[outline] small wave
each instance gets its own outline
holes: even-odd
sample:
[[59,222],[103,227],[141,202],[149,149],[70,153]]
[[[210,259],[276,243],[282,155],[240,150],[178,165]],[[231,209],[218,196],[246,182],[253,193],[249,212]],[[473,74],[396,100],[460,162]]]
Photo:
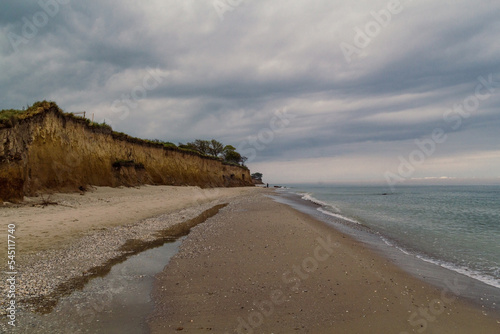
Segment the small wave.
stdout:
[[[465,266],[455,264],[442,260],[438,260],[414,251],[406,249],[395,242],[383,236],[379,233],[377,233],[383,242],[390,247],[393,247],[405,254],[413,256],[421,260],[441,267],[466,276],[496,288],[500,288],[500,281],[495,274],[491,274],[477,270],[470,269]],[[340,211],[334,206],[318,199],[313,196],[313,193],[307,192],[296,192],[302,199],[316,204],[320,206],[317,210],[326,215],[344,220],[359,225],[363,225],[360,222],[348,217],[343,216]],[[394,194],[379,193],[376,195],[392,195]]]
[[[426,256],[419,254],[414,254],[414,256],[423,261],[434,264],[447,269],[464,275],[469,277],[480,281],[493,287],[500,288],[500,281],[490,276],[475,270],[470,269],[465,267],[456,265],[446,262],[432,259]],[[387,245],[395,248],[407,255],[413,254],[409,252],[403,248],[398,246],[378,233],[382,241]]]
[[403,248],[395,244],[394,243],[378,233],[377,233],[383,242],[387,245],[391,247],[394,247],[400,251],[407,255],[410,255],[410,253]]
[[360,225],[361,223],[357,221],[347,217],[343,216],[339,214],[334,213],[330,211],[326,210],[322,208],[318,208],[317,210],[327,215],[342,219],[353,223],[358,224]]
[[[493,287],[500,288],[500,281],[488,275],[475,270],[453,264],[443,261],[435,260],[423,255],[419,254],[414,254],[414,256],[423,261],[434,264],[447,269],[461,274],[480,281]],[[395,248],[407,255],[413,254],[400,247],[396,245],[392,242],[383,236],[379,234],[382,241],[387,245]]]
[[[317,210],[327,215],[342,219],[356,224],[361,224],[361,223],[353,219],[344,216],[340,214],[339,215],[340,210],[333,205],[322,201],[316,198],[310,193],[304,193],[306,194],[301,194],[303,200],[309,201],[316,204],[322,206],[318,208],[317,209]],[[331,208],[337,212],[337,213],[327,210],[322,207]]]
[[488,285],[492,286],[496,288],[500,288],[500,281],[488,275],[475,270],[474,270],[461,266],[442,261],[431,259],[425,256],[420,255],[416,255],[416,257],[422,260],[442,267],[480,281]]
[[316,198],[311,194],[313,193],[299,193],[297,194],[303,197],[300,197],[304,200],[309,201],[318,205],[325,207],[330,208],[336,212],[336,213],[340,213],[341,211],[339,208],[334,205],[330,203],[327,203]]
[[302,196],[303,201],[304,200],[305,200],[309,201],[318,205],[325,206],[329,205],[328,204],[324,202],[313,197],[311,193],[307,193]]
[[382,241],[387,245],[393,247],[394,245],[394,244],[384,237],[382,236],[378,233],[376,234],[379,234]]

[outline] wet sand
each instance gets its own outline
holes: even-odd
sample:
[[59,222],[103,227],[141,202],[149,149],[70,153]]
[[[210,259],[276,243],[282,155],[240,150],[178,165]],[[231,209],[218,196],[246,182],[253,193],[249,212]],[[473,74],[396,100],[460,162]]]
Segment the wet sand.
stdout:
[[151,333],[175,333],[180,331],[190,333],[441,333],[500,333],[500,316],[457,297],[468,287],[454,281],[446,282],[445,288],[437,288],[415,278],[352,238],[313,218],[272,200],[261,193],[242,197],[232,202],[217,215],[193,229],[169,264],[157,278],[153,294],[156,309],[149,319]]

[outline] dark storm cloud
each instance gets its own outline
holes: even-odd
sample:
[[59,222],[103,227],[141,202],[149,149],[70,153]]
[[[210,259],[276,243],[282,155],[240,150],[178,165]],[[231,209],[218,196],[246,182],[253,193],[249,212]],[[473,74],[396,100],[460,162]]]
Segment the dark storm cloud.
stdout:
[[[498,42],[500,3],[486,0],[483,5],[470,1],[400,1],[401,9],[348,62],[340,46],[343,42],[354,45],[358,29],[366,33],[365,25],[375,20],[371,13],[385,11],[391,1],[316,1],[312,3],[284,1],[245,1],[219,16],[211,1],[153,1],[145,3],[112,0],[95,2],[45,0],[31,3],[4,0],[0,16],[0,70],[0,108],[18,107],[43,99],[53,99],[66,111],[86,110],[99,120],[111,123],[116,130],[147,138],[157,138],[175,142],[214,137],[229,143],[246,145],[266,132],[277,110],[286,109],[293,118],[271,141],[259,146],[254,162],[374,154],[377,149],[382,156],[411,150],[413,141],[430,135],[438,126],[450,133],[450,142],[438,152],[443,155],[499,149],[488,136],[499,130],[498,113],[500,100],[496,94],[481,102],[476,111],[455,130],[442,117],[449,109],[475,93],[479,77],[487,78],[491,74],[494,82],[500,82],[500,46]],[[46,23],[40,21],[35,36],[22,36],[26,20],[31,21],[44,8],[52,8]],[[26,40],[13,48],[12,33]]]

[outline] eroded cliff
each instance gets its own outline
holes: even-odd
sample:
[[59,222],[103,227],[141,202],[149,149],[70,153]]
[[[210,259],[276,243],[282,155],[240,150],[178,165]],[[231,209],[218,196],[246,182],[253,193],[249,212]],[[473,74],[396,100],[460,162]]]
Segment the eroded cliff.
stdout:
[[202,187],[241,186],[253,186],[249,170],[242,167],[226,164],[219,160],[149,142],[112,132],[110,128],[94,126],[84,119],[70,116],[61,112],[55,103],[45,103],[40,111],[29,117],[15,121],[10,127],[0,128],[0,200],[19,201],[25,197],[48,191],[76,191],[89,185],[100,186],[133,186],[142,184],[173,185],[194,185]]

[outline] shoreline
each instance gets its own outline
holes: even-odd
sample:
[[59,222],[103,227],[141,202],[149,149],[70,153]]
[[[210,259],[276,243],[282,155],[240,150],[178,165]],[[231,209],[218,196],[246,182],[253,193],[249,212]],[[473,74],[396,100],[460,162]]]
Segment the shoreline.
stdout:
[[352,237],[373,251],[379,254],[409,274],[440,289],[446,289],[446,282],[456,280],[462,285],[467,285],[468,289],[461,292],[461,297],[481,308],[500,314],[500,289],[478,279],[428,260],[420,255],[404,251],[394,240],[388,241],[387,237],[369,227],[341,216],[331,215],[320,210],[322,204],[306,199],[294,193],[279,193],[271,196],[276,201],[290,206],[299,211],[309,215],[317,219],[347,235]]
[[[387,189],[382,185],[368,184],[338,185],[296,184],[279,193],[284,197],[299,196],[301,200],[318,204],[318,211],[332,217],[336,226],[335,218],[340,218],[364,227],[390,248],[397,248],[401,252],[437,266],[469,277],[496,289],[496,305],[500,305],[500,249],[495,246],[498,238],[498,217],[500,213],[497,208],[499,187],[494,185],[484,186],[475,184],[467,185],[409,185],[399,187],[392,192],[386,193]],[[320,215],[322,220],[333,220],[324,215]]]
[[151,333],[173,333],[181,330],[191,333],[205,332],[209,330],[219,333],[275,332],[336,333],[350,332],[363,333],[383,332],[387,333],[428,332],[451,333],[491,333],[500,329],[500,314],[484,310],[459,297],[467,287],[453,281],[443,290],[414,277],[358,241],[317,219],[258,193],[231,204],[205,223],[194,228],[158,279],[152,294],[155,301],[155,311],[149,319]]
[[[55,194],[54,198],[66,205],[76,198],[80,201],[80,208],[68,206],[32,207],[28,205],[0,209],[0,215],[15,213],[29,225],[29,219],[43,217],[38,221],[47,232],[42,238],[50,244],[58,234],[57,222],[66,221],[71,214],[85,223],[75,235],[67,235],[66,243],[33,251],[22,247],[22,280],[18,282],[20,303],[22,295],[47,297],[71,277],[82,277],[81,273],[122,255],[128,240],[141,240],[142,244],[129,242],[129,246],[139,246],[158,240],[159,233],[183,225],[219,205],[220,213],[193,228],[168,266],[156,276],[157,282],[151,293],[156,307],[148,320],[153,332],[175,332],[182,327],[185,332],[205,332],[210,328],[216,332],[234,333],[239,325],[249,327],[262,317],[264,323],[256,327],[255,331],[328,333],[337,332],[410,332],[417,329],[413,324],[424,324],[430,328],[438,328],[443,333],[461,333],[456,326],[470,324],[496,330],[500,328],[500,316],[480,308],[457,297],[465,287],[453,281],[447,289],[438,289],[410,275],[365,245],[327,224],[270,198],[277,194],[274,190],[254,188],[220,188],[203,190],[195,187],[148,187],[113,189],[103,188],[89,194]],[[29,334],[34,326],[57,332],[71,319],[75,333],[85,330],[84,309],[71,310],[70,317],[65,317],[60,304],[49,316],[32,313],[26,304],[19,311],[19,321]],[[62,297],[65,305],[72,305],[72,297],[63,297],[66,291],[59,291],[56,302]],[[149,215],[160,210],[163,214],[131,222],[138,215]],[[101,212],[108,212],[101,225],[94,225]],[[77,298],[103,298],[98,295],[82,297],[80,291]],[[120,212],[118,217],[110,217],[109,212]],[[166,322],[178,327],[162,328]],[[82,323],[73,323],[77,317]],[[183,305],[184,299],[192,304]],[[95,214],[85,215],[89,210]],[[165,291],[173,293],[166,297]],[[164,305],[175,305],[173,309]]]

